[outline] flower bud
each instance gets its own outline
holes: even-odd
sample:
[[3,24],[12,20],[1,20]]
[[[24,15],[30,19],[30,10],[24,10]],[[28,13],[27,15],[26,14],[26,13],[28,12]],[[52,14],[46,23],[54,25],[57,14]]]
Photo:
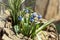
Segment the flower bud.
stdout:
[[38,15],[38,19],[42,18],[42,16],[40,15]]
[[32,18],[31,16],[30,21],[33,22],[34,20],[33,16]]
[[22,16],[19,16],[18,19],[19,20],[21,21],[22,20]]
[[31,15],[34,17],[38,16],[37,15],[37,13],[35,12]]
[[27,9],[24,10],[26,11],[24,12],[29,13],[29,10]]

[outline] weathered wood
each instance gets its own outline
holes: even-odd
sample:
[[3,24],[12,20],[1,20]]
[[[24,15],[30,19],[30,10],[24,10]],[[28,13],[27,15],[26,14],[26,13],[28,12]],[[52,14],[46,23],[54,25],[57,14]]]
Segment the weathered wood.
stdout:
[[58,15],[58,10],[57,12],[58,8],[58,0],[49,0],[49,4],[47,10],[47,12],[45,18],[48,19],[54,18],[54,17]]
[[49,0],[36,0],[36,2],[35,11],[42,14],[43,17],[45,12],[46,14],[46,10],[48,6]]
[[59,4],[58,9],[58,15],[60,21],[60,0],[58,0],[58,6]]
[[59,10],[58,5],[58,0],[36,0],[36,4],[35,11],[41,13],[44,18],[49,19],[53,18],[58,16],[59,18],[58,14],[59,16],[58,12],[58,8]]

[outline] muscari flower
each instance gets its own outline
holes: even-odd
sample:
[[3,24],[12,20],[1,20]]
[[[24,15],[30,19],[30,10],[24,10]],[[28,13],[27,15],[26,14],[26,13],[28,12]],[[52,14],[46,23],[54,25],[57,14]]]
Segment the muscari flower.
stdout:
[[30,21],[33,22],[34,20],[33,16],[32,18],[31,16]]
[[42,18],[42,15],[38,15],[38,19]]
[[26,11],[24,12],[29,13],[29,10],[27,9],[24,10]]
[[21,21],[22,20],[22,16],[19,16],[18,19],[19,20]]
[[34,17],[38,16],[37,15],[37,13],[35,12],[31,15]]

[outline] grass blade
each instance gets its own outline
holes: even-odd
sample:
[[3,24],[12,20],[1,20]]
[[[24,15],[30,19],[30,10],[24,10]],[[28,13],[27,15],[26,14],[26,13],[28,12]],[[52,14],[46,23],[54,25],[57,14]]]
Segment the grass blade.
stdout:
[[49,21],[43,25],[38,29],[37,28],[36,33],[38,33],[43,29],[45,28],[55,20],[53,19]]

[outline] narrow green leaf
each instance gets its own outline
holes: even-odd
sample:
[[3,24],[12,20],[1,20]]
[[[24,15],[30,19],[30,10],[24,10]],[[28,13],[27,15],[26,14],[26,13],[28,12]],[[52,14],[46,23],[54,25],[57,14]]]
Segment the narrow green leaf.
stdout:
[[16,34],[18,34],[19,30],[19,26],[17,25],[15,25],[14,28]]
[[38,29],[37,28],[36,33],[38,33],[43,29],[45,28],[55,20],[53,19],[49,21],[43,25]]

